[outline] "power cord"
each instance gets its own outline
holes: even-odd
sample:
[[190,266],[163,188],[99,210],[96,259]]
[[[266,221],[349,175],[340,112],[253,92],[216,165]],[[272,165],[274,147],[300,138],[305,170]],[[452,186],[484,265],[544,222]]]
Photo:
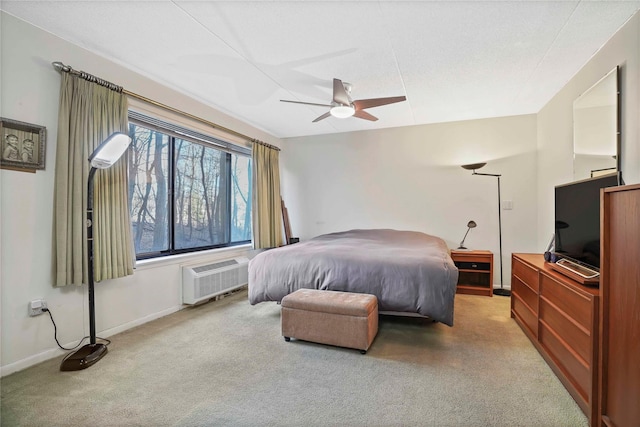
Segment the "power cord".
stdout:
[[[86,336],[82,338],[78,344],[74,347],[70,348],[66,348],[62,346],[59,342],[57,338],[57,327],[52,315],[51,311],[47,308],[42,308],[42,311],[48,313],[51,319],[52,323],[54,327],[54,338],[58,346],[62,349],[68,351],[74,350],[80,346],[86,339],[90,338],[90,336]],[[111,342],[110,340],[98,337],[96,337],[96,338],[106,342],[107,347]]]

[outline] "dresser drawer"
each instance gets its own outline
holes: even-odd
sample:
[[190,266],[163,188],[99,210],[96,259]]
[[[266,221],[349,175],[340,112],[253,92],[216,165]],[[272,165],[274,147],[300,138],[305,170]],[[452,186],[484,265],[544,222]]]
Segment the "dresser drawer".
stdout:
[[551,303],[542,296],[540,303],[539,317],[546,327],[554,331],[558,339],[564,343],[576,353],[578,357],[588,365],[592,364],[592,351],[591,347],[592,343],[591,337],[589,331],[580,327],[570,320]]
[[540,328],[539,341],[548,354],[553,360],[556,365],[562,370],[568,380],[574,388],[578,395],[574,397],[585,413],[587,413],[591,383],[591,376],[589,367],[581,360],[575,357],[574,353],[567,347],[565,342],[558,338],[545,324],[541,323]]
[[517,294],[512,294],[512,309],[517,319],[519,319],[530,332],[535,337],[537,337],[538,325],[538,321],[537,314],[532,312],[531,308],[524,304]]
[[592,300],[542,272],[540,283],[540,296],[551,302],[567,317],[572,319],[579,325],[586,330],[592,330],[594,321],[592,317]]
[[513,277],[511,287],[512,293],[518,296],[525,304],[529,306],[532,311],[537,315],[538,313],[538,296],[531,288],[527,286],[517,277]]
[[517,276],[522,282],[528,286],[537,293],[539,289],[538,282],[538,271],[526,264],[519,260],[514,258],[513,260],[512,271],[513,275]]

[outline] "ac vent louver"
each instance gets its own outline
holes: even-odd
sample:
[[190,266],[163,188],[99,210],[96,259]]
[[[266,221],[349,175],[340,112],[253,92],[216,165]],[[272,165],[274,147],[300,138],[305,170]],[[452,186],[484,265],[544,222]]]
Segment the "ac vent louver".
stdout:
[[228,260],[212,264],[204,265],[199,267],[195,267],[193,270],[197,273],[204,273],[204,272],[222,268],[228,266],[232,265],[236,265],[239,263],[234,259],[230,260]]
[[194,304],[234,290],[247,284],[248,282],[248,258],[242,257],[196,266],[182,266],[183,303],[188,304]]

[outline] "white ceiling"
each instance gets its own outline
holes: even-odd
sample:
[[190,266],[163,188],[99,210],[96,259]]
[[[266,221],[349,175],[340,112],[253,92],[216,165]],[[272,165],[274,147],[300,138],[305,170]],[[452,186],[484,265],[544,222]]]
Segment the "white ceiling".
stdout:
[[[255,1],[12,1],[2,0],[1,9],[62,38],[112,60],[280,138],[535,113],[537,113],[589,59],[640,7],[640,1],[441,1],[417,2],[383,1]],[[356,99],[406,95],[406,102],[369,109],[380,121],[371,122],[355,118],[339,119],[332,117],[312,124],[327,108],[279,102],[284,99],[326,104],[330,102],[334,77],[353,84],[352,97]],[[64,57],[51,57],[51,61],[66,62]],[[99,70],[85,70],[99,75]]]

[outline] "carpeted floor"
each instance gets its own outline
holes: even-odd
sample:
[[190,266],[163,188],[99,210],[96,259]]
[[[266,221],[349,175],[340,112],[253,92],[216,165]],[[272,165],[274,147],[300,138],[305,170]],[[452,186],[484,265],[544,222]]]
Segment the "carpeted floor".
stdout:
[[221,300],[185,310],[112,337],[108,355],[91,368],[75,372],[59,372],[59,359],[51,360],[1,379],[1,426],[373,426],[587,426],[586,417],[509,315],[509,298],[457,295],[454,328],[416,318],[381,317],[379,333],[368,353],[293,340],[287,344],[280,335],[279,305],[270,302],[250,307],[245,290]]

